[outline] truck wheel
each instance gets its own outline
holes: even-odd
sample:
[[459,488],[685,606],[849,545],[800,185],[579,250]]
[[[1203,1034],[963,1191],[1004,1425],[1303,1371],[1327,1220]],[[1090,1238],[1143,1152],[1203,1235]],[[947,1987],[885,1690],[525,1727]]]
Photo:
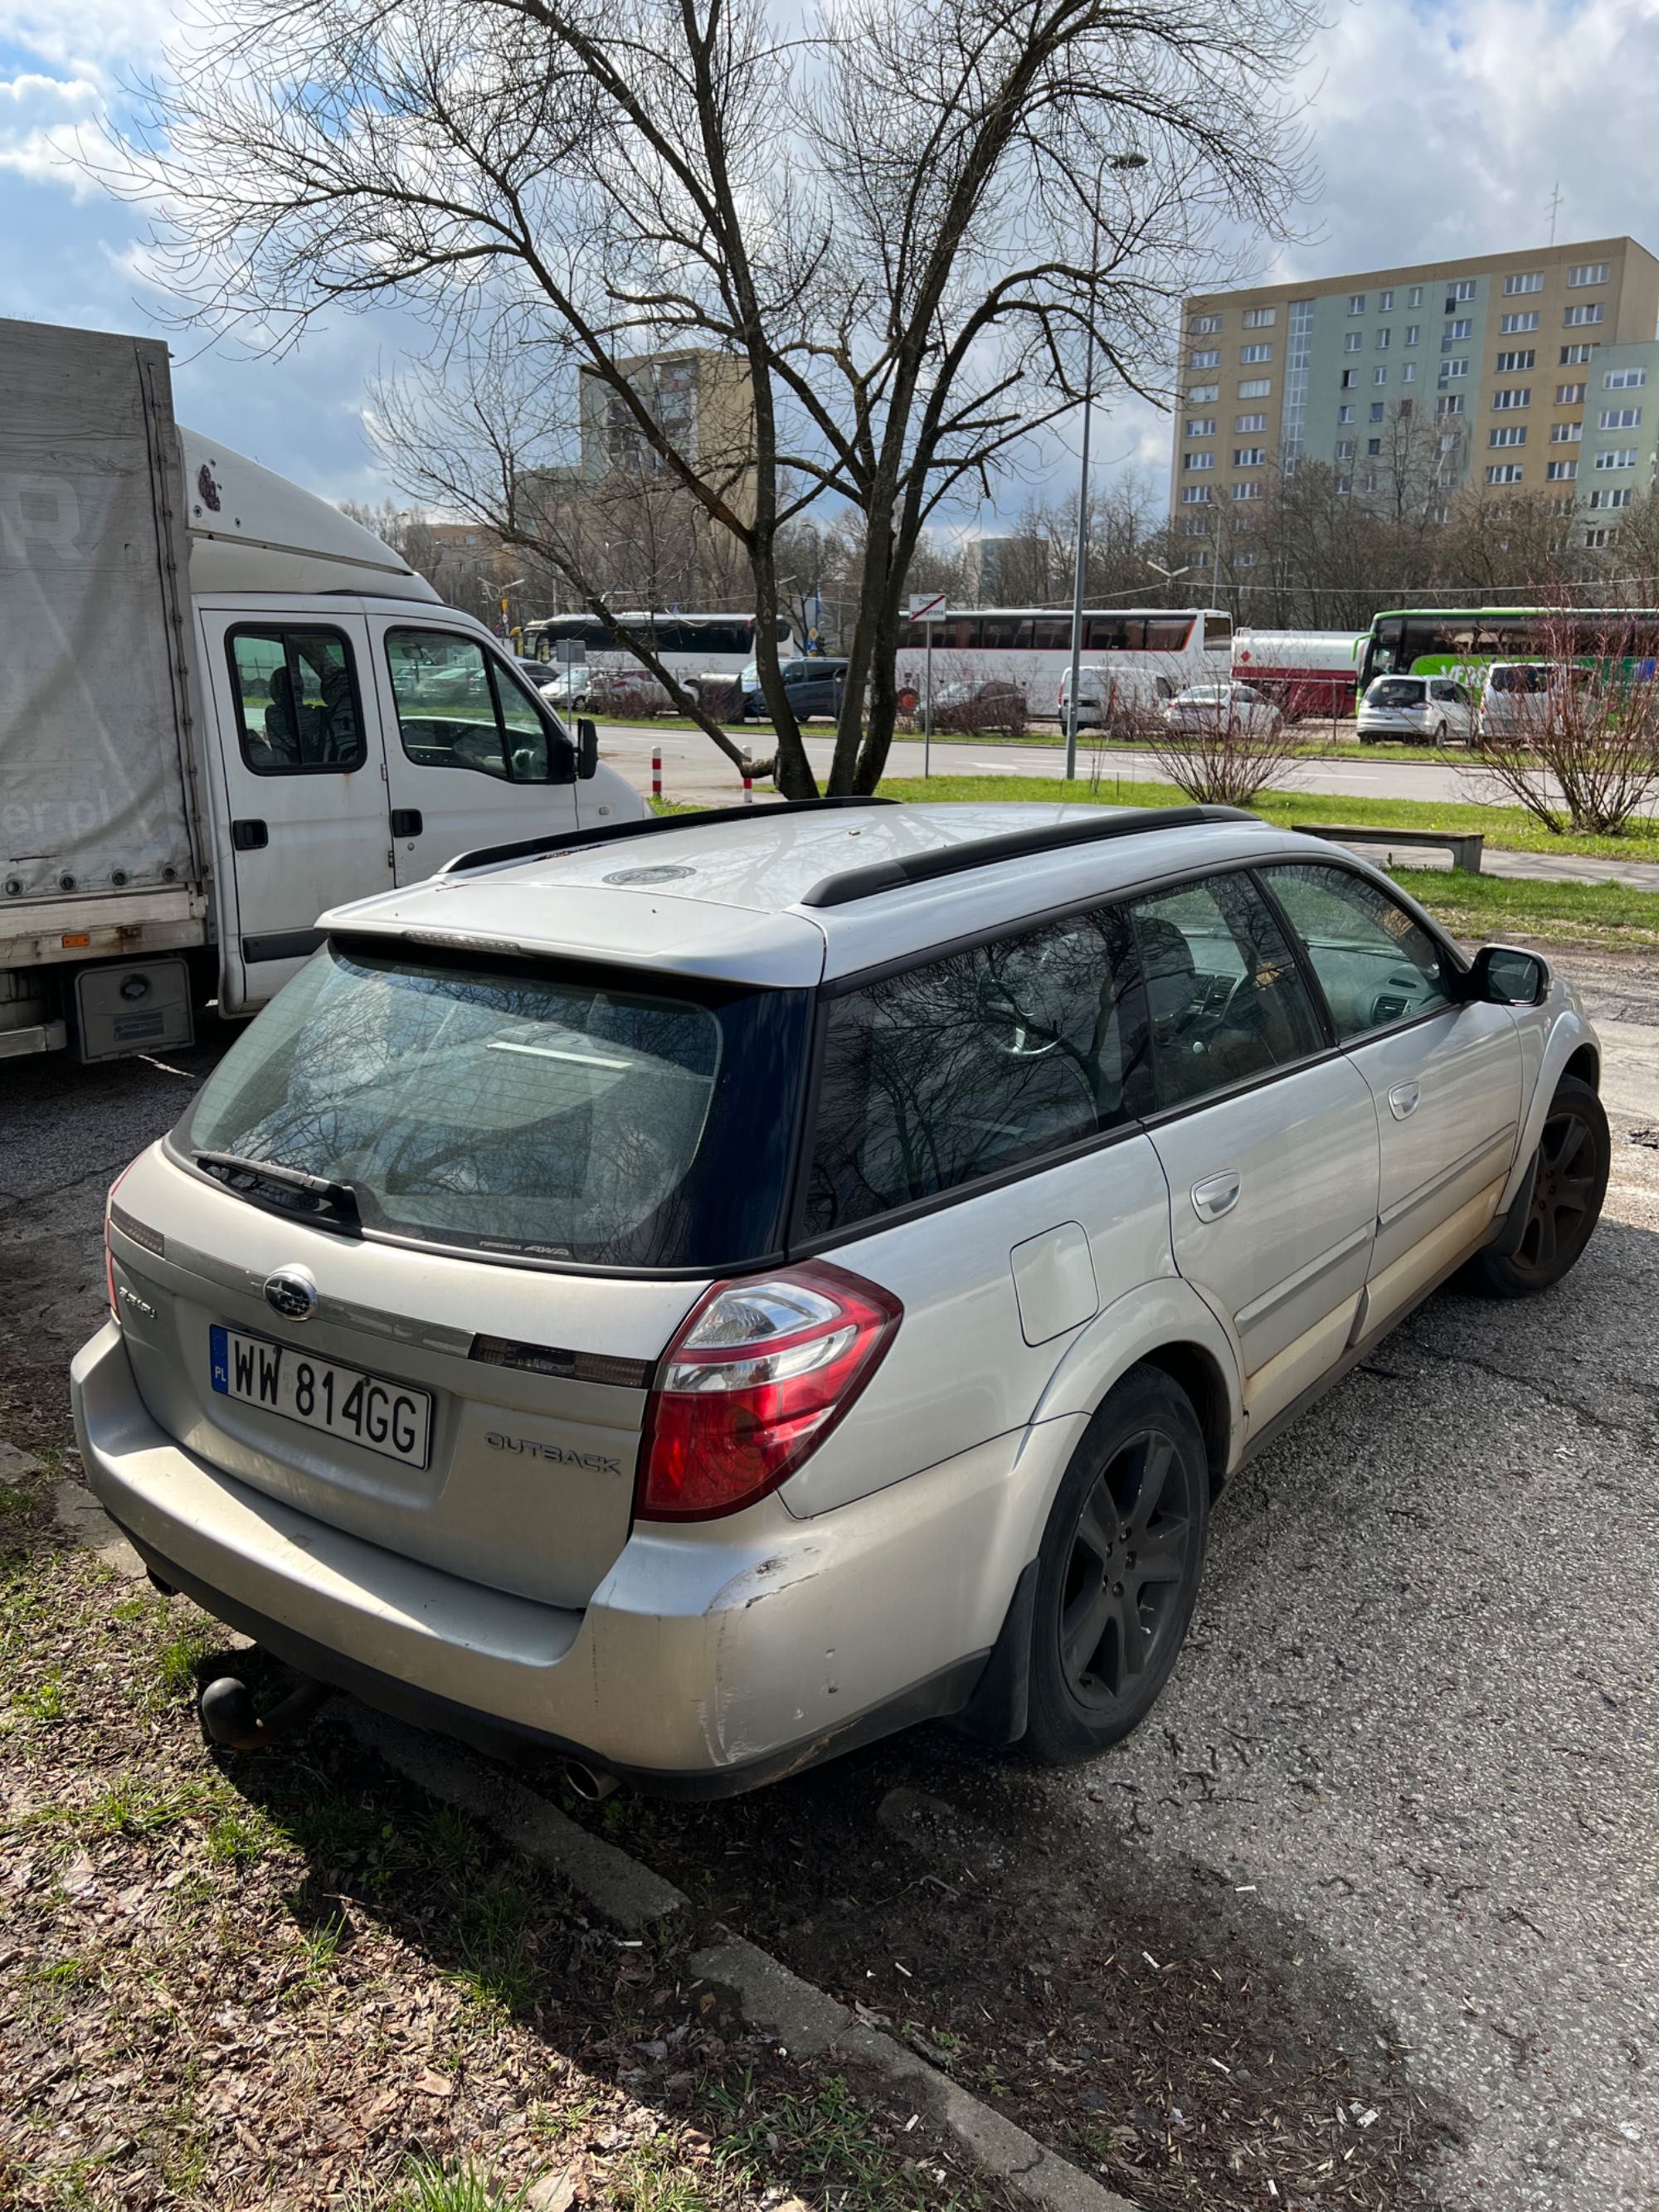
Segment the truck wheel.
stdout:
[[1604,1110],[1595,1089],[1577,1078],[1567,1077],[1559,1085],[1544,1123],[1526,1224],[1512,1255],[1480,1254],[1469,1266],[1466,1287],[1492,1297],[1515,1298],[1538,1294],[1561,1280],[1582,1255],[1599,1220],[1610,1169],[1610,1136]]
[[1099,1408],[1060,1485],[1040,1551],[1032,1624],[1026,1745],[1035,1758],[1052,1765],[1094,1756],[1127,1735],[1146,1717],[1168,1679],[1188,1631],[1201,1575],[1207,1532],[1209,1474],[1203,1436],[1189,1399],[1167,1376],[1148,1365],[1134,1367]]

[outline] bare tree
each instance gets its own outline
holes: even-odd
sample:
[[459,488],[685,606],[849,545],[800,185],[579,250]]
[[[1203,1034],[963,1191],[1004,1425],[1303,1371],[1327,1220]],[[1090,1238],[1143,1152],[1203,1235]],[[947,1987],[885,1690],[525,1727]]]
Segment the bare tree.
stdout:
[[[1175,301],[1228,264],[1218,245],[1229,218],[1275,237],[1304,183],[1302,143],[1285,91],[1317,9],[1298,0],[831,0],[815,22],[786,33],[758,0],[198,0],[139,122],[102,167],[117,189],[154,198],[156,269],[190,312],[261,347],[282,347],[323,307],[397,299],[424,310],[435,329],[432,374],[449,397],[419,444],[410,405],[396,441],[435,463],[421,477],[469,488],[468,512],[586,588],[584,566],[527,521],[523,480],[570,460],[544,449],[568,441],[579,384],[598,389],[652,463],[738,545],[750,573],[763,687],[778,732],[777,775],[787,793],[815,787],[777,672],[778,533],[821,497],[855,509],[865,539],[831,788],[872,788],[893,727],[895,651],[904,580],[928,525],[969,492],[981,497],[1023,440],[1079,399],[1091,336],[1097,389],[1155,392],[1166,368]],[[641,360],[678,347],[736,365],[748,393],[747,452],[709,453],[642,388]]]
[[1620,835],[1659,788],[1659,677],[1651,652],[1651,627],[1613,613],[1587,620],[1564,610],[1545,622],[1546,659],[1535,667],[1514,670],[1496,702],[1509,708],[1502,721],[1485,715],[1474,740],[1482,781],[1513,797],[1553,834]]
[[1248,806],[1269,786],[1284,784],[1294,775],[1300,742],[1292,726],[1268,703],[1239,699],[1228,686],[1213,703],[1185,703],[1179,720],[1171,724],[1148,718],[1145,725],[1146,739],[1162,772],[1187,796],[1196,802]]

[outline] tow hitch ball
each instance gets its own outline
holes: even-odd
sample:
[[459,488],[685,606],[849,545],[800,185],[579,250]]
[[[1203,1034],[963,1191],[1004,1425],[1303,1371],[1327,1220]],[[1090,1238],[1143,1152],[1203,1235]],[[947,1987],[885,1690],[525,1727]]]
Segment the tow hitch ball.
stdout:
[[262,1749],[301,1729],[334,1692],[332,1685],[307,1679],[261,1717],[246,1686],[234,1676],[220,1676],[206,1686],[200,1694],[198,1710],[207,1735],[220,1746],[241,1750]]

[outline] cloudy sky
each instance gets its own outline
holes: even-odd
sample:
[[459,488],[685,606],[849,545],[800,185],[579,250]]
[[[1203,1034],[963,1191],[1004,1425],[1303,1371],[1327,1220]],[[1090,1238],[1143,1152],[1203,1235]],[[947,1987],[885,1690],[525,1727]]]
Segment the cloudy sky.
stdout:
[[[1659,49],[1659,0],[1333,0],[1331,23],[1312,49],[1305,83],[1324,188],[1303,219],[1310,238],[1260,270],[1262,277],[1311,276],[1449,255],[1519,249],[1547,237],[1552,191],[1559,182],[1561,240],[1630,234],[1659,252],[1659,128],[1650,101]],[[386,495],[360,425],[366,381],[420,338],[392,313],[344,318],[311,330],[286,360],[252,361],[208,349],[193,332],[164,333],[165,301],[143,281],[138,257],[143,214],[107,199],[63,161],[61,145],[115,97],[119,77],[143,74],[159,58],[170,13],[161,0],[0,0],[0,314],[171,336],[177,406],[184,421],[332,498]],[[1102,461],[1167,471],[1167,419],[1137,407],[1097,428]]]

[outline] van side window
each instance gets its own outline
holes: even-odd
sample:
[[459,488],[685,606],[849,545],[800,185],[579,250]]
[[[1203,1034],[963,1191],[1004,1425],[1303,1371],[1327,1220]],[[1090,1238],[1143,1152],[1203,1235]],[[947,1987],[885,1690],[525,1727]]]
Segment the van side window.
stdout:
[[233,629],[227,640],[241,752],[245,763],[257,774],[350,773],[364,765],[366,749],[349,646],[344,635],[331,629],[284,626]]
[[1317,1013],[1284,933],[1261,895],[1245,875],[1228,874],[1176,887],[1134,902],[1132,911],[1151,1018],[1158,1108],[1188,1104],[1316,1053],[1325,1042]]
[[527,691],[475,638],[436,629],[409,629],[387,631],[386,650],[404,751],[416,766],[470,770],[513,781],[540,783],[570,780],[574,769],[556,742],[550,756],[547,720]]
[[1139,1117],[1150,1103],[1144,1014],[1122,910],[1106,908],[897,974],[830,1000],[806,1202],[807,1233],[820,1235],[1035,1159]]

